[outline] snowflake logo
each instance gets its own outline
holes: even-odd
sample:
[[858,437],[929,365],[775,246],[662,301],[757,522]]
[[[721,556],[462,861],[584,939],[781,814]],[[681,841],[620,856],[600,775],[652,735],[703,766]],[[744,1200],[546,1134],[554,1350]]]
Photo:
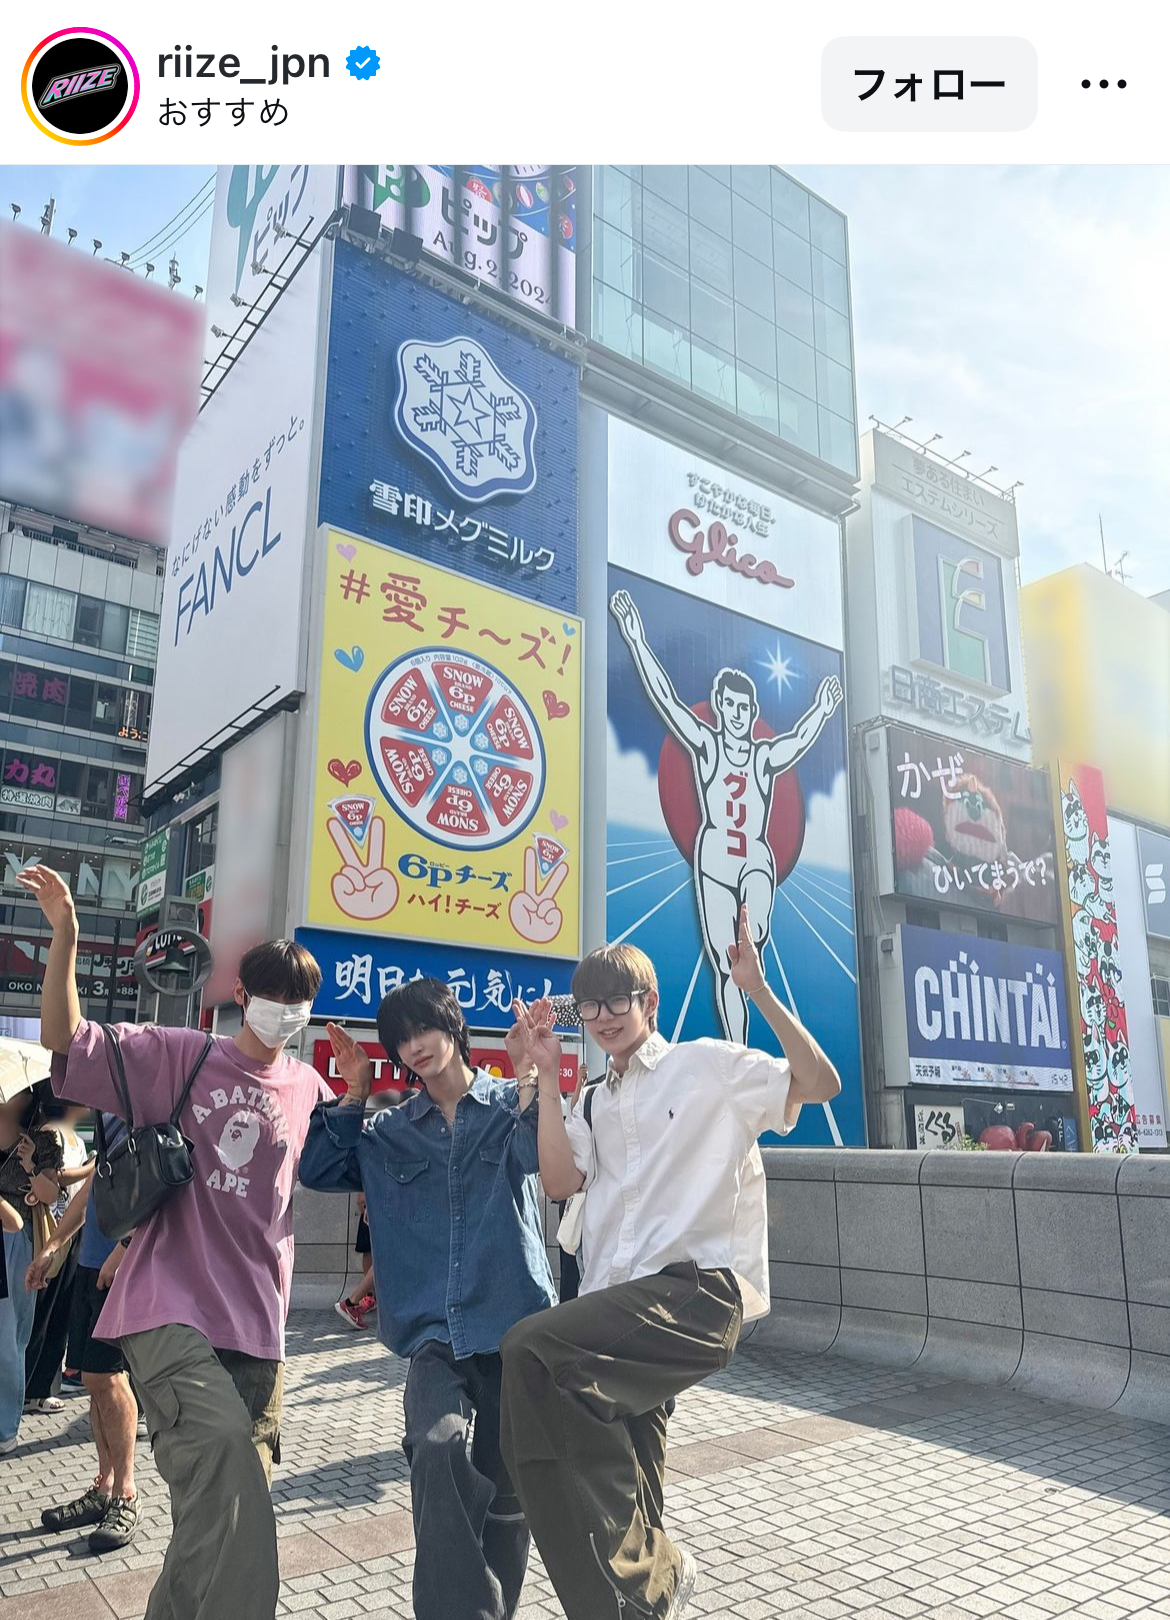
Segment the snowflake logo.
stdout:
[[449,736],[449,728],[442,722],[437,722],[432,729],[432,735],[440,740],[446,741]]
[[446,765],[449,756],[446,750],[441,748],[436,748],[432,750],[432,758],[433,762],[437,768],[441,768]]
[[537,473],[534,445],[538,414],[528,396],[505,376],[484,348],[471,337],[455,337],[440,343],[407,340],[398,347],[399,388],[394,421],[407,444],[430,462],[457,496],[468,502],[482,502],[502,493],[523,494],[535,487]]
[[486,733],[481,731],[474,736],[473,743],[475,748],[486,751],[490,745]]
[[457,766],[452,774],[454,782],[460,786],[464,786],[469,782],[469,777],[465,768],[461,766]]
[[471,721],[467,716],[460,715],[455,717],[454,723],[456,731],[461,734],[465,734],[470,727]]
[[473,763],[473,768],[476,774],[482,778],[488,773],[489,767],[488,763],[481,758],[476,758]]

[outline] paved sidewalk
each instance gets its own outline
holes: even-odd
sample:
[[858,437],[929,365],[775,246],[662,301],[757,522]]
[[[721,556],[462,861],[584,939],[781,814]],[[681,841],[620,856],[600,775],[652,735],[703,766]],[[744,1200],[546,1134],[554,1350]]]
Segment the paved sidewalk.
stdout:
[[[821,1359],[767,1352],[747,1342],[727,1371],[682,1398],[671,1426],[667,1523],[696,1552],[701,1574],[693,1612],[758,1620],[775,1615],[950,1620],[984,1616],[1037,1620],[1061,1614],[1103,1620],[1170,1615],[1170,1431],[989,1390]],[[284,1579],[280,1612],[323,1620],[410,1615],[411,1525],[406,1471],[399,1447],[404,1364],[330,1314],[295,1316],[290,1333],[283,1463],[274,1480]],[[170,1514],[146,1448],[140,1472],[145,1523],[130,1558],[92,1560],[79,1539],[49,1537],[38,1531],[41,1506],[80,1493],[92,1475],[83,1396],[72,1396],[62,1418],[25,1418],[20,1449],[0,1461],[0,1620],[127,1620],[140,1615],[166,1543]],[[526,1620],[562,1614],[535,1559],[520,1614]],[[250,1620],[244,1601],[229,1620]]]

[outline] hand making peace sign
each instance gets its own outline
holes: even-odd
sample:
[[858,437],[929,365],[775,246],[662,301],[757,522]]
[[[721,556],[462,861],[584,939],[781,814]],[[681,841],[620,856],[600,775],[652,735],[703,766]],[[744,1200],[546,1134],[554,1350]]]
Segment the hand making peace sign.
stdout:
[[542,890],[539,880],[536,850],[531,845],[525,849],[523,889],[513,896],[509,908],[509,918],[516,933],[529,942],[545,944],[556,938],[563,924],[563,914],[555,902],[556,895],[568,876],[568,864],[564,861],[558,862]]
[[370,824],[367,853],[363,859],[339,818],[331,816],[328,822],[328,831],[342,861],[342,870],[333,876],[331,886],[334,902],[346,916],[360,920],[373,920],[388,915],[397,903],[399,891],[395,876],[383,866],[385,827],[383,818],[375,817]]

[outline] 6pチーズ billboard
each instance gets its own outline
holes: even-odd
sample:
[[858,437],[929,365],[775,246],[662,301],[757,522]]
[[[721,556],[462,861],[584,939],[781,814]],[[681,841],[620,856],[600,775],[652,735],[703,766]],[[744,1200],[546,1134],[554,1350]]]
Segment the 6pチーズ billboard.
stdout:
[[330,531],[323,538],[327,556],[318,738],[313,787],[309,925],[563,957],[579,954],[581,622],[380,546]]
[[1054,828],[1046,773],[905,727],[888,727],[889,786],[894,845],[894,886],[899,895],[996,913],[1006,917],[1054,925],[1059,914]]

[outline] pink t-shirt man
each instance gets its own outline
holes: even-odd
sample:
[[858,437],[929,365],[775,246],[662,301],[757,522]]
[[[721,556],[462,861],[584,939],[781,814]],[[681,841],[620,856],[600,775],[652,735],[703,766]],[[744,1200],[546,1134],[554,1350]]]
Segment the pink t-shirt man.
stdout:
[[[284,1324],[290,1303],[294,1248],[291,1198],[312,1108],[333,1094],[312,1068],[288,1056],[269,1066],[247,1058],[231,1038],[216,1038],[180,1117],[179,1126],[193,1144],[194,1180],[163,1205],[135,1234],[101,1313],[94,1336],[109,1341],[169,1324],[187,1325],[202,1333],[213,1347],[269,1360],[284,1360]],[[136,1125],[163,1122],[170,1114],[203,1047],[205,1036],[196,1029],[117,1025]],[[54,1074],[54,1088],[78,1102],[109,1112],[121,1113],[106,1035],[101,1025],[83,1020],[75,1032],[63,1075]]]

